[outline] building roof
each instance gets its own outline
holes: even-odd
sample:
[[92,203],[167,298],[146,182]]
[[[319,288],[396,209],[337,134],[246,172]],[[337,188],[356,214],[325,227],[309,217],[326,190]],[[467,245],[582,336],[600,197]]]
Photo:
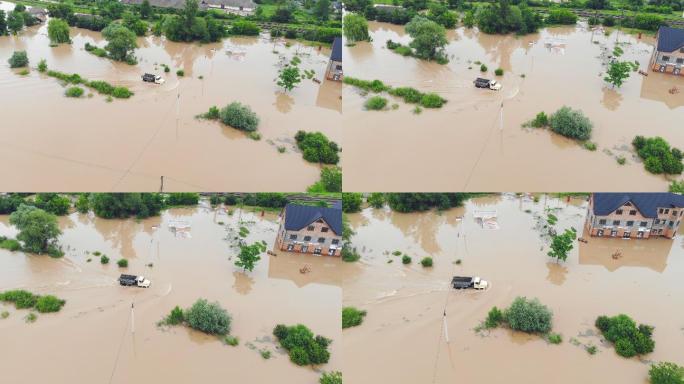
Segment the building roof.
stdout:
[[[249,8],[256,8],[256,4],[251,0],[199,0],[199,4],[200,8],[206,8],[209,6],[219,7],[223,5],[227,7],[240,8],[238,7]],[[175,8],[179,9],[184,7],[186,0],[149,0],[151,6],[163,8]],[[120,0],[125,4],[141,4],[144,0]]]
[[342,62],[342,39],[339,37],[335,37],[335,38],[332,45],[332,50],[330,58],[330,60],[335,61]]
[[658,32],[657,50],[661,52],[672,52],[680,48],[684,47],[684,29],[681,29],[664,26],[661,26]]
[[285,209],[285,229],[297,231],[322,218],[338,236],[342,234],[342,212],[341,208],[333,207],[334,208],[312,206],[289,203]]
[[48,11],[44,8],[38,7],[31,7],[27,9],[28,13],[35,16],[40,15],[47,15]]
[[684,207],[684,196],[672,193],[593,193],[593,199],[594,203],[593,206],[594,214],[601,216],[610,214],[627,202],[631,202],[639,211],[643,216],[651,218],[657,217],[657,208],[680,208]]

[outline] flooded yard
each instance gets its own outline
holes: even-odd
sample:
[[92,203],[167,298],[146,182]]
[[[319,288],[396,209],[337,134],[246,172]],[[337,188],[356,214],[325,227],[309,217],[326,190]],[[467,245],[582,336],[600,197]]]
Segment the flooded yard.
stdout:
[[[4,167],[0,177],[11,190],[49,191],[59,184],[61,190],[113,191],[158,190],[163,175],[165,190],[218,191],[230,186],[233,190],[302,191],[319,179],[320,166],[303,160],[295,145],[294,136],[298,130],[322,132],[334,141],[341,142],[341,83],[325,80],[324,73],[331,50],[285,40],[271,41],[268,36],[228,38],[213,44],[174,43],[155,36],[139,37],[135,55],[140,63],[132,66],[96,56],[84,50],[86,42],[102,47],[106,44],[100,33],[76,28],[71,29],[72,44],[50,48],[46,24],[30,27],[17,36],[0,36],[0,99],[3,105],[0,146],[0,160],[13,167]],[[44,58],[50,69],[128,87],[136,94],[131,99],[108,102],[99,94],[79,99],[67,98],[59,81],[40,73],[34,67]],[[215,122],[195,119],[214,105],[222,107],[234,101],[248,105],[260,118],[261,141],[252,140],[242,132]],[[280,67],[296,54],[302,59],[301,69],[314,71],[321,84],[305,78],[292,92],[283,93],[274,80]],[[7,59],[17,50],[27,50],[31,70],[26,77],[7,66]],[[162,85],[141,82],[141,75],[147,72],[162,75],[167,82]],[[177,69],[184,69],[184,77],[176,76]],[[170,72],[165,74],[162,64],[170,66]],[[2,3],[3,8],[14,8],[10,3]],[[287,148],[283,154],[278,151],[281,146]]]
[[[39,314],[36,323],[26,324],[22,318],[29,312],[0,304],[0,309],[10,311],[10,316],[0,322],[4,348],[0,354],[3,364],[2,377],[4,382],[19,383],[51,382],[56,383],[158,383],[216,382],[219,377],[238,382],[318,383],[320,371],[340,370],[342,357],[340,314],[342,293],[336,271],[339,259],[280,253],[276,256],[263,255],[254,271],[245,273],[233,265],[237,250],[234,246],[239,226],[248,228],[247,244],[263,240],[271,247],[275,240],[279,218],[271,213],[204,208],[179,208],[166,211],[159,217],[142,220],[106,220],[76,213],[60,218],[65,256],[61,259],[0,251],[0,290],[25,289],[38,294],[53,294],[68,301],[61,312],[54,314]],[[187,309],[198,297],[219,302],[233,317],[231,334],[241,339],[238,347],[224,345],[219,339],[179,326],[163,330],[155,325],[176,305]],[[332,340],[330,363],[316,368],[300,367],[292,363],[284,350],[276,348],[277,342],[271,333],[277,323],[292,325],[301,323]],[[152,281],[151,288],[121,287],[116,280],[121,272],[143,275]],[[6,216],[0,216],[0,235],[16,235]],[[190,230],[174,232],[169,226],[180,221],[188,223]],[[105,266],[92,254],[96,251],[106,254],[112,261]],[[122,257],[130,261],[127,269],[119,269],[115,262]],[[298,270],[308,264],[311,271],[303,278]],[[261,358],[260,351],[265,349],[273,352],[270,359]],[[130,307],[135,304],[134,320]]]
[[[646,384],[649,362],[666,361],[684,364],[681,351],[684,344],[684,307],[680,304],[684,293],[681,277],[684,272],[684,251],[681,235],[673,239],[628,240],[591,238],[582,233],[587,204],[583,199],[558,199],[542,195],[536,203],[531,196],[498,195],[470,200],[465,207],[440,212],[400,214],[384,209],[366,208],[360,213],[349,216],[356,235],[351,239],[362,257],[355,270],[345,272],[343,304],[355,306],[368,312],[363,324],[343,331],[345,380],[354,383],[450,383],[463,381],[494,383],[542,383],[614,382]],[[518,296],[536,297],[554,311],[553,331],[563,335],[562,345],[551,345],[541,338],[500,328],[478,334],[474,330],[486,317],[491,307],[505,308]],[[654,326],[655,351],[640,358],[626,359],[616,355],[613,347],[603,342],[594,325],[597,316],[626,313],[638,322]],[[546,215],[546,207],[558,217],[557,230],[575,227],[588,243],[576,243],[566,262],[557,263],[547,256],[549,248],[538,231],[537,217]],[[453,275],[480,276],[490,282],[490,288],[484,291],[451,289],[449,283]],[[486,229],[473,217],[484,211],[496,211],[498,230]],[[391,254],[396,250],[413,257],[411,265],[403,265],[400,258]],[[427,255],[435,259],[433,268],[423,268],[418,262]],[[599,351],[592,356],[584,348],[595,345]],[[611,255],[620,249],[622,257],[615,260]],[[445,342],[444,313],[449,341]]]
[[[633,190],[636,181],[641,191],[661,191],[667,189],[668,179],[649,174],[631,151],[631,140],[637,135],[664,137],[674,147],[684,148],[684,137],[679,130],[684,114],[684,78],[648,71],[648,77],[633,73],[621,88],[613,89],[603,81],[605,52],[610,54],[617,42],[624,51],[621,61],[638,61],[641,69],[647,70],[653,47],[654,37],[631,35],[616,30],[594,31],[581,23],[576,26],[543,28],[539,33],[523,36],[488,35],[473,29],[460,28],[447,32],[449,63],[442,65],[396,54],[385,47],[387,39],[406,44],[411,40],[402,26],[370,22],[371,41],[344,48],[346,75],[363,79],[378,79],[392,86],[410,86],[424,92],[434,92],[449,100],[445,107],[414,114],[411,106],[398,100],[399,109],[379,112],[363,110],[364,98],[355,87],[344,85],[345,160],[346,166],[345,191],[389,191],[574,190],[586,190],[587,182],[592,181],[590,189],[605,191]],[[588,151],[575,142],[546,130],[520,127],[542,110],[549,114],[564,105],[581,110],[594,124],[592,139],[598,146],[597,152]],[[473,80],[478,77],[496,78],[504,87],[498,92],[473,87]],[[482,74],[476,61],[485,64],[489,71]],[[626,157],[626,165],[618,165],[617,156]],[[496,67],[504,70],[504,76],[494,76]],[[385,148],[382,157],[376,156],[379,145]],[[681,91],[675,94],[668,93],[674,86]]]

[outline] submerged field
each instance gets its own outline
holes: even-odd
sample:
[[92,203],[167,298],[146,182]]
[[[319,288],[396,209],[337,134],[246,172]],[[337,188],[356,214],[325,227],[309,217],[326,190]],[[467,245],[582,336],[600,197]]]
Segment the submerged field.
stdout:
[[[418,116],[412,112],[413,106],[390,98],[390,103],[398,103],[398,109],[379,112],[365,111],[363,105],[367,97],[351,86],[344,86],[345,162],[347,166],[344,189],[358,191],[381,190],[387,191],[484,190],[584,190],[589,176],[606,175],[611,177],[592,177],[592,189],[606,191],[631,190],[637,181],[641,190],[661,191],[667,189],[668,179],[649,174],[631,151],[631,142],[635,135],[661,136],[678,148],[684,147],[684,137],[679,130],[684,114],[684,78],[649,72],[647,78],[634,72],[621,88],[612,89],[603,80],[605,53],[612,51],[617,41],[624,52],[621,60],[638,61],[641,69],[646,69],[651,56],[654,38],[646,36],[629,35],[616,30],[594,31],[581,23],[576,26],[543,28],[539,33],[519,37],[511,35],[488,35],[473,29],[458,28],[447,33],[449,64],[443,65],[402,56],[384,47],[388,39],[405,44],[411,41],[403,26],[370,22],[371,41],[344,48],[345,75],[369,80],[378,79],[392,86],[411,86],[423,92],[434,92],[447,99],[449,103],[438,109],[425,109]],[[595,152],[584,149],[580,144],[545,130],[520,127],[542,110],[549,114],[564,105],[581,110],[594,124],[592,141],[599,147]],[[472,82],[476,77],[495,78],[504,86],[499,92],[475,88]],[[380,159],[376,157],[378,145],[388,148]],[[626,165],[619,165],[615,159],[621,156],[626,157]],[[494,76],[496,67],[504,70],[504,76]],[[478,62],[487,65],[488,71],[482,74]],[[674,95],[667,91],[676,86],[680,92]]]
[[[323,79],[331,50],[284,40],[272,41],[268,36],[227,38],[221,43],[204,44],[174,43],[155,36],[140,37],[135,54],[139,63],[133,66],[98,57],[84,50],[86,42],[102,48],[106,43],[99,32],[71,28],[72,44],[49,48],[47,24],[27,28],[17,36],[0,36],[0,85],[3,95],[3,118],[0,143],[2,161],[14,165],[3,170],[1,178],[15,190],[49,190],[56,185],[68,186],[68,190],[111,191],[158,190],[161,176],[165,177],[165,190],[222,191],[228,184],[235,190],[302,191],[319,179],[319,165],[304,161],[295,144],[294,136],[297,131],[322,132],[333,141],[341,142],[341,84]],[[67,98],[59,81],[38,72],[35,68],[41,59],[46,59],[49,69],[67,73],[77,73],[90,80],[105,80],[116,86],[126,86],[136,94],[130,99],[107,102],[106,97],[97,94],[79,99]],[[220,108],[234,101],[248,105],[259,117],[260,142],[250,139],[245,133],[213,121],[195,119],[214,105]],[[285,93],[275,83],[279,68],[296,54],[301,58],[300,69],[314,71],[321,84],[305,79],[291,92]],[[27,50],[31,72],[24,77],[7,65],[7,60],[16,50]],[[162,75],[167,81],[162,86],[141,82],[141,75],[147,72]],[[162,64],[170,66],[170,72],[165,74]],[[184,70],[184,77],[175,75],[178,69]],[[11,3],[2,3],[3,8],[14,8]],[[282,154],[278,147],[286,148]]]
[[[527,382],[542,383],[612,382],[646,384],[649,362],[670,361],[683,365],[681,347],[684,343],[684,310],[680,304],[684,289],[681,278],[684,268],[684,251],[680,235],[674,239],[629,240],[588,238],[582,231],[587,202],[577,199],[563,200],[542,196],[538,203],[531,198],[505,195],[472,199],[463,207],[440,212],[402,214],[383,209],[368,208],[349,217],[356,234],[351,240],[362,257],[355,270],[346,272],[344,282],[344,305],[357,307],[368,312],[362,325],[343,331],[345,380],[355,383],[449,383],[460,381],[495,383]],[[536,297],[553,310],[553,331],[562,334],[563,342],[559,345],[548,344],[542,337],[515,332],[502,328],[477,334],[475,329],[486,317],[491,307],[507,308],[516,296]],[[626,313],[638,322],[654,326],[655,351],[640,358],[625,359],[617,355],[612,346],[603,341],[593,323],[599,315],[614,315]],[[558,264],[545,254],[550,249],[540,236],[537,217],[546,217],[546,207],[558,217],[558,231],[574,226],[588,240],[587,244],[575,242],[567,261]],[[485,291],[455,291],[448,286],[452,275],[480,276],[492,285]],[[475,211],[497,211],[499,230],[484,229],[474,218]],[[435,259],[433,268],[424,268],[417,262],[426,255]],[[411,265],[403,265],[400,258],[391,254],[396,250],[413,258]],[[598,352],[592,356],[584,348],[595,345]],[[445,312],[449,343],[442,328]],[[623,256],[616,260],[611,256],[618,249]]]
[[[9,317],[0,321],[0,329],[5,347],[0,354],[3,364],[2,377],[4,382],[21,383],[49,382],[134,383],[161,382],[171,383],[214,382],[220,377],[241,382],[318,383],[320,371],[341,370],[340,309],[342,294],[336,272],[337,259],[280,253],[276,256],[263,255],[255,270],[245,274],[233,264],[238,251],[233,247],[240,225],[248,229],[247,243],[265,240],[271,247],[279,224],[274,214],[236,210],[232,212],[201,207],[170,209],[160,217],[141,220],[106,220],[75,213],[59,219],[63,234],[60,239],[66,254],[60,259],[0,250],[0,290],[25,289],[41,295],[50,294],[66,299],[66,306],[57,314],[39,314],[35,323],[27,324],[23,318],[28,312],[0,303],[0,310],[10,312]],[[187,309],[198,297],[219,302],[233,317],[231,334],[241,340],[235,348],[224,344],[220,340],[182,326],[160,329],[155,325],[176,305]],[[332,339],[330,363],[314,368],[294,365],[272,335],[273,328],[277,323],[306,325],[316,333]],[[144,275],[153,282],[149,289],[119,286],[116,280],[121,272]],[[6,215],[0,217],[0,235],[15,235]],[[168,226],[178,220],[188,222],[191,228],[185,233],[175,232]],[[95,251],[105,254],[111,259],[109,265],[102,265]],[[119,269],[115,262],[122,257],[130,261],[127,269]],[[303,276],[298,270],[308,264],[311,272]],[[261,358],[260,350],[271,351],[270,359]],[[131,320],[131,303],[135,305],[135,319]]]

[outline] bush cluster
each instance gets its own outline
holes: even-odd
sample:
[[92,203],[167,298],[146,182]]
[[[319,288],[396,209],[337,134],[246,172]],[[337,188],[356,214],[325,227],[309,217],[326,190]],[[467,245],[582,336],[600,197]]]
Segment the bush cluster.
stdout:
[[273,333],[280,343],[282,347],[288,351],[291,361],[300,366],[325,364],[329,361],[330,355],[328,347],[332,341],[329,339],[319,335],[315,336],[311,330],[302,324],[291,326],[280,324],[274,328]]
[[385,84],[379,80],[364,80],[351,77],[345,77],[343,81],[346,84],[352,85],[365,91],[377,93],[386,92],[393,96],[398,97],[404,100],[404,102],[412,104],[419,104],[426,108],[440,108],[448,101],[435,93],[424,93],[410,87],[399,87],[393,88]]
[[[233,102],[228,105],[219,111],[219,117],[222,123],[237,129],[249,132],[256,131],[259,123],[259,118],[249,107],[238,102]],[[215,115],[215,111],[212,107],[208,113],[212,115],[211,119]]]
[[82,77],[78,74],[68,74],[52,70],[48,70],[47,75],[63,81],[68,84],[72,84],[77,85],[81,84],[87,87],[94,89],[100,94],[112,96],[116,98],[130,98],[134,93],[125,87],[115,87],[104,81],[90,81]]
[[366,101],[364,105],[367,110],[384,110],[387,105],[387,99],[380,96],[373,96]]
[[337,164],[339,161],[339,155],[340,149],[336,142],[330,141],[322,132],[312,132],[298,131],[295,138],[298,148],[303,152],[303,156],[306,161],[317,163],[330,164]]
[[43,313],[58,312],[65,305],[66,301],[58,298],[52,295],[40,296],[24,290],[12,290],[0,293],[0,301],[13,303],[17,309],[25,309],[34,308],[39,312]]
[[635,321],[625,314],[621,314],[613,317],[600,316],[595,320],[595,325],[601,332],[606,339],[614,344],[616,352],[621,356],[629,358],[637,355],[641,355],[649,353],[653,351],[655,346],[655,341],[652,339],[653,327],[641,323],[638,327]]
[[17,68],[24,67],[28,66],[29,62],[29,60],[26,51],[15,51],[12,56],[8,59],[8,62],[11,68]]
[[343,329],[361,325],[363,320],[367,313],[366,311],[358,309],[354,307],[344,307],[342,311],[342,327]]
[[[225,335],[230,333],[231,321],[231,317],[226,310],[222,308],[218,302],[209,303],[206,299],[199,299],[188,309],[183,312],[185,322],[192,328],[208,334]],[[172,315],[175,313],[172,311]]]
[[644,161],[644,165],[647,171],[656,174],[681,174],[684,169],[684,165],[682,161],[683,154],[679,149],[670,147],[669,143],[661,137],[646,138],[642,136],[637,136],[633,139],[632,143],[637,152],[638,156]]
[[550,116],[549,121],[550,128],[555,132],[560,134],[566,137],[582,141],[590,139],[593,125],[589,119],[583,115],[581,111],[572,109],[566,106],[564,106]]
[[525,297],[517,297],[509,307],[503,311],[494,306],[490,311],[483,325],[487,328],[495,328],[503,324],[507,324],[511,329],[527,333],[537,333],[546,334],[552,329],[552,313],[550,309],[544,305],[540,303],[538,299],[533,299],[529,300]]

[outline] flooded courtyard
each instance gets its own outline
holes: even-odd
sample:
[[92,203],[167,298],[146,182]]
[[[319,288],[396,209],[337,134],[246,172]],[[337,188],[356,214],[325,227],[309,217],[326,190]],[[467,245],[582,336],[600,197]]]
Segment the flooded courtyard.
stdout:
[[[320,166],[304,161],[293,138],[297,131],[322,132],[333,141],[341,142],[341,83],[325,80],[324,73],[331,50],[282,39],[274,42],[266,34],[256,37],[234,37],[210,44],[175,43],[156,36],[139,37],[135,54],[139,63],[133,66],[96,56],[84,50],[86,42],[102,48],[106,43],[100,33],[71,27],[72,44],[50,48],[46,24],[29,27],[17,36],[0,36],[0,83],[3,114],[0,160],[13,166],[3,168],[1,176],[5,184],[13,190],[51,191],[59,184],[59,190],[116,191],[159,190],[162,175],[165,190],[220,191],[230,186],[232,190],[302,191],[319,179]],[[40,59],[46,59],[49,69],[67,73],[77,73],[90,80],[105,80],[116,86],[126,86],[136,94],[129,99],[115,99],[110,103],[100,94],[79,99],[67,98],[59,81],[35,70]],[[200,120],[195,117],[215,105],[220,108],[234,101],[247,105],[259,116],[261,141],[252,140],[242,132],[213,121]],[[301,58],[300,69],[313,71],[320,84],[305,78],[292,92],[284,93],[275,82],[279,69],[296,54]],[[31,72],[24,77],[7,65],[7,59],[17,50],[27,50]],[[162,85],[141,82],[141,74],[148,72],[162,75],[167,82]],[[13,3],[2,2],[2,9],[13,9]],[[184,77],[175,75],[178,69],[184,69]],[[168,65],[171,70],[165,74],[162,64]]]
[[[0,290],[25,289],[41,295],[52,294],[68,301],[61,312],[54,314],[39,314],[35,323],[27,324],[23,318],[28,311],[0,304],[0,309],[10,311],[10,316],[0,322],[0,330],[5,348],[0,353],[3,363],[2,380],[9,383],[51,382],[56,383],[158,383],[214,382],[220,377],[236,382],[317,384],[321,371],[341,370],[342,355],[340,315],[342,293],[336,269],[339,259],[276,252],[277,256],[263,254],[254,271],[245,273],[233,265],[236,254],[235,240],[240,225],[248,228],[247,244],[264,240],[271,248],[279,225],[277,214],[229,208],[215,209],[203,205],[197,208],[179,208],[166,211],[159,217],[141,220],[105,220],[85,214],[74,213],[59,219],[65,256],[59,259],[0,250]],[[238,347],[228,346],[216,338],[180,326],[164,329],[155,326],[176,305],[187,309],[198,297],[219,302],[232,316],[231,334],[241,339]],[[333,340],[330,363],[314,368],[294,365],[272,335],[273,327],[279,323],[291,325],[300,323]],[[153,282],[150,288],[121,287],[116,280],[121,272],[144,275]],[[15,228],[8,225],[8,216],[0,216],[0,235],[16,236]],[[105,266],[92,254],[97,250],[113,260]],[[190,229],[174,231],[169,227],[178,222],[186,222]],[[121,257],[129,260],[129,268],[119,269],[115,263]],[[272,357],[266,360],[259,354],[263,350],[272,351]],[[311,272],[303,276],[298,269],[308,265]],[[132,303],[135,307],[134,319],[131,314]]]
[[[641,69],[647,70],[653,47],[654,37],[633,35],[615,29],[594,31],[581,22],[577,26],[543,28],[539,33],[523,36],[483,34],[474,29],[459,28],[447,32],[449,64],[442,65],[396,54],[385,47],[387,39],[406,44],[411,41],[403,26],[370,21],[369,28],[373,42],[360,42],[343,50],[347,75],[367,80],[378,79],[391,86],[411,86],[423,92],[434,92],[447,99],[448,103],[440,109],[426,109],[418,116],[412,112],[413,106],[391,98],[390,103],[398,103],[398,109],[378,112],[364,110],[363,104],[367,98],[352,86],[344,85],[345,191],[382,191],[585,190],[611,191],[634,190],[636,181],[642,191],[665,191],[669,182],[665,177],[648,174],[631,149],[631,140],[637,135],[664,137],[673,147],[684,148],[684,137],[679,130],[684,112],[684,78],[651,72],[646,77],[634,72],[621,88],[613,89],[603,81],[606,56],[618,44],[625,51],[621,60],[638,62]],[[520,127],[542,110],[549,114],[564,105],[581,110],[594,124],[592,140],[599,148],[593,152],[570,140],[546,130]],[[496,78],[504,87],[498,92],[473,87],[475,77]],[[504,69],[504,76],[493,76],[496,68]],[[488,73],[481,73],[479,61],[488,67]],[[618,165],[616,158],[626,157],[626,165]],[[376,156],[379,145],[385,147],[382,157]],[[669,91],[673,86],[681,91],[673,95]]]
[[[385,209],[367,208],[348,217],[356,234],[351,241],[362,256],[354,270],[344,272],[344,304],[368,311],[363,324],[343,331],[345,381],[353,383],[449,383],[464,381],[495,383],[542,383],[612,382],[645,384],[650,362],[671,361],[681,365],[684,340],[684,308],[681,304],[684,293],[681,277],[684,272],[684,251],[681,235],[673,239],[628,240],[591,238],[582,232],[588,202],[582,199],[538,195],[538,202],[531,196],[504,194],[472,199],[463,207],[440,212],[401,214]],[[486,317],[491,307],[505,308],[518,296],[536,297],[554,311],[553,331],[563,335],[562,345],[551,345],[541,337],[514,332],[503,328],[478,333],[474,330]],[[638,359],[625,359],[616,354],[613,347],[604,343],[593,322],[600,315],[614,315],[626,313],[638,322],[654,326],[655,351]],[[538,217],[546,217],[546,211],[558,216],[557,231],[574,226],[589,243],[575,243],[566,262],[557,263],[546,255],[550,248],[539,230]],[[453,275],[480,276],[491,284],[485,291],[451,289],[449,283]],[[483,212],[495,212],[498,229],[487,229],[475,217]],[[410,265],[403,265],[393,251],[405,253],[414,259]],[[435,259],[433,268],[423,268],[418,262],[427,255]],[[592,356],[584,348],[595,345],[599,351]],[[615,260],[611,255],[620,249],[622,257]]]

